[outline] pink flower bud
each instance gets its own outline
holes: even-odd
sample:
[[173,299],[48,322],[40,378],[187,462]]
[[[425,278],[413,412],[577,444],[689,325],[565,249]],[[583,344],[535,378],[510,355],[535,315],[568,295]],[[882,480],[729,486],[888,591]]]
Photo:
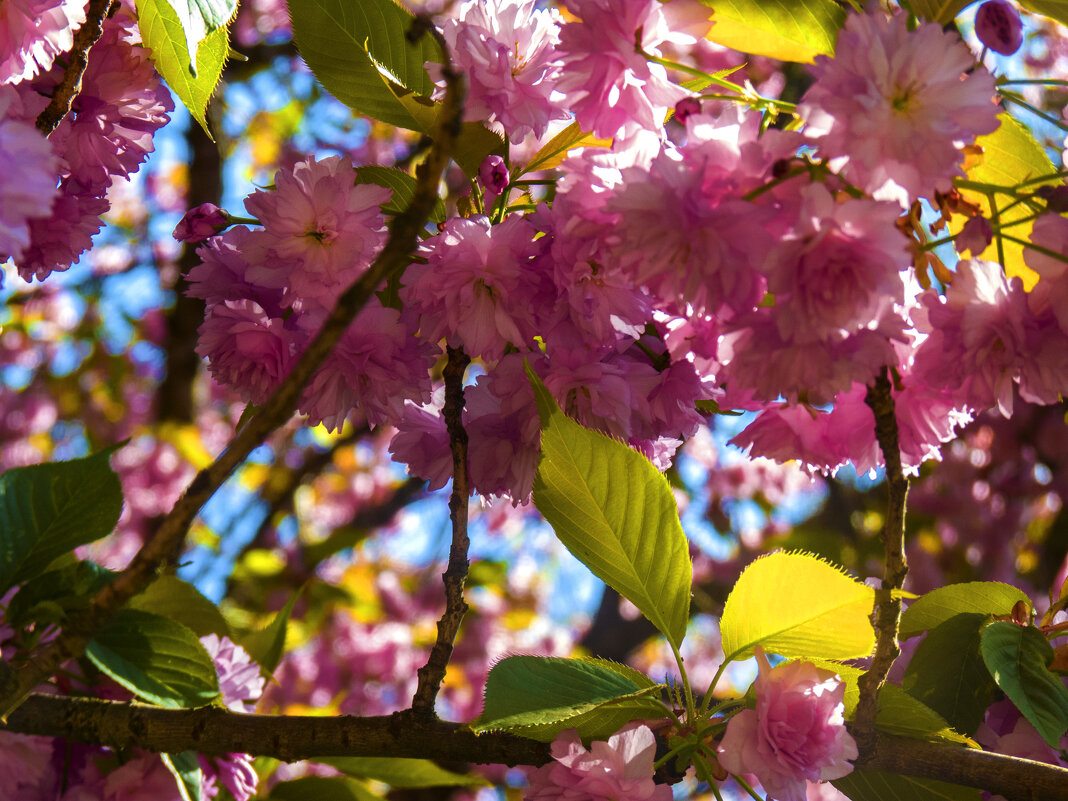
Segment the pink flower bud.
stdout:
[[1013,55],[1022,45],[1022,24],[1018,11],[1007,0],[989,0],[978,9],[975,19],[975,32],[982,43],[991,50],[1004,55]]
[[757,647],[759,675],[756,681],[756,709],[747,709],[732,717],[720,745],[719,762],[730,774],[755,774],[769,796],[781,801],[804,801],[806,794],[806,781],[822,781],[843,777],[854,769],[849,761],[858,755],[856,743],[845,728],[843,702],[845,687],[838,675],[805,662],[791,662],[772,669],[762,650]]
[[491,154],[484,159],[479,169],[479,180],[488,195],[495,197],[503,192],[508,185],[510,180],[508,169],[503,158],[498,155]]
[[200,242],[218,233],[230,225],[229,215],[222,209],[211,203],[204,203],[186,212],[175,228],[173,234],[174,239],[184,242]]

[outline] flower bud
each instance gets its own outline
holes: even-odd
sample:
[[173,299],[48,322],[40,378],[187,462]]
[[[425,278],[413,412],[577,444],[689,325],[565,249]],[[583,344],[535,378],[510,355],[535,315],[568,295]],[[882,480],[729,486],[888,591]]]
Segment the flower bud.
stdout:
[[480,182],[488,195],[495,197],[503,192],[510,182],[509,172],[504,160],[500,155],[491,154],[486,157],[480,166],[478,174]]
[[687,97],[680,100],[675,107],[675,118],[680,124],[685,124],[687,119],[692,115],[701,113],[701,106],[700,102],[697,98]]
[[222,231],[230,225],[229,215],[222,209],[211,203],[204,203],[186,212],[173,231],[173,236],[177,241],[198,243]]
[[1004,55],[1013,55],[1022,45],[1022,24],[1018,11],[1007,0],[988,0],[978,9],[975,19],[975,32],[982,43],[991,50]]

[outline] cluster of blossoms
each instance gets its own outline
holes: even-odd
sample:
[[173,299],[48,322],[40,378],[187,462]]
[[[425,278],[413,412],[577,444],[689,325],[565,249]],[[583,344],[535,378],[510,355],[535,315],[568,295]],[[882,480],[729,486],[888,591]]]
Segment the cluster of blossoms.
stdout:
[[[464,422],[470,434],[474,487],[485,495],[529,496],[536,459],[539,424],[522,365],[529,361],[564,409],[583,423],[630,443],[663,467],[703,420],[695,405],[705,400],[758,413],[734,444],[778,461],[801,460],[809,469],[830,472],[851,461],[861,473],[881,463],[865,389],[886,367],[893,371],[903,462],[913,472],[977,412],[994,405],[1009,413],[1013,393],[1047,404],[1068,386],[1068,359],[1056,318],[1063,270],[1054,268],[1030,297],[986,262],[964,262],[946,296],[917,284],[908,240],[898,225],[903,208],[947,190],[961,171],[962,146],[999,126],[992,78],[959,40],[930,23],[909,32],[904,16],[850,15],[833,57],[817,58],[814,82],[797,107],[806,124],[801,131],[761,131],[760,114],[732,108],[712,115],[668,80],[664,68],[635,52],[635,30],[647,55],[693,42],[708,18],[689,4],[631,0],[621,5],[573,0],[568,21],[518,0],[463,4],[444,31],[471,83],[469,113],[495,121],[516,138],[541,134],[567,111],[595,135],[616,137],[612,149],[585,148],[562,162],[554,200],[528,213],[450,218],[404,274],[397,310],[372,300],[304,394],[301,408],[314,421],[336,426],[358,405],[371,423],[397,426],[393,456],[436,487],[448,480],[451,464],[440,404],[428,377],[444,341],[480,361],[484,372],[467,392]],[[273,190],[256,192],[245,204],[264,228],[235,227],[200,249],[204,264],[191,272],[192,292],[210,305],[199,345],[216,378],[259,403],[278,385],[320,323],[335,295],[365,270],[384,240],[386,189],[357,183],[349,162],[337,157],[280,171]],[[487,201],[510,191],[506,162],[491,156],[480,173]],[[668,139],[661,123],[667,109],[681,99],[685,130]]]
[[108,191],[114,182],[132,175],[153,149],[152,134],[167,122],[174,104],[144,52],[133,13],[124,7],[104,21],[102,38],[90,49],[80,88],[68,113],[46,140],[34,124],[65,75],[55,57],[72,47],[73,31],[85,21],[85,2],[69,0],[11,0],[0,7],[0,172],[6,177],[0,190],[0,262],[13,258],[21,276],[27,281],[65,270],[91,246],[91,239],[102,227],[101,215],[109,209]]

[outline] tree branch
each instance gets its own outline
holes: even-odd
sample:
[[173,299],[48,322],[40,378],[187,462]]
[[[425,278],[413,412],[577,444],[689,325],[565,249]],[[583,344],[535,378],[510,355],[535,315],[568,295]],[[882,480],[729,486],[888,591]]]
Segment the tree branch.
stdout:
[[83,75],[87,66],[89,49],[102,37],[104,21],[110,12],[113,4],[117,5],[120,0],[90,0],[86,12],[86,21],[74,35],[72,48],[68,55],[69,60],[61,80],[56,87],[46,108],[40,112],[36,120],[36,127],[46,136],[50,135],[70,110],[73,102],[81,89]]
[[4,720],[37,685],[52,675],[63,662],[80,655],[91,638],[125,602],[145,588],[188,531],[197,513],[255,447],[293,415],[304,388],[373,293],[386,278],[407,266],[437,199],[439,182],[459,133],[463,107],[463,78],[446,66],[443,73],[447,86],[432,150],[417,172],[417,185],[410,206],[391,222],[389,238],[383,250],[359,280],[343,293],[322,328],[274,394],[237,434],[212,465],[200,471],[153,535],[133,559],[128,567],[93,599],[85,612],[72,616],[60,635],[17,671],[0,673],[0,720]]
[[410,711],[415,716],[434,719],[434,703],[450,659],[456,635],[468,607],[463,595],[463,590],[469,568],[468,507],[470,492],[468,469],[468,436],[463,426],[462,415],[465,406],[463,380],[470,358],[463,350],[447,347],[448,360],[444,370],[445,392],[444,417],[449,435],[453,461],[453,484],[449,504],[452,527],[452,539],[447,569],[443,575],[446,597],[446,609],[437,625],[437,637],[426,664],[418,672],[418,684]]
[[870,668],[859,679],[860,697],[854,719],[858,746],[862,752],[872,752],[876,746],[875,723],[877,708],[877,695],[900,651],[898,640],[901,600],[892,596],[890,591],[900,589],[908,572],[904,549],[904,520],[908,483],[902,471],[895,407],[888,371],[885,367],[882,373],[867,390],[865,401],[874,412],[876,436],[884,457],[888,499],[886,519],[883,535],[884,547],[884,573],[882,591],[876,594],[875,608],[877,641]]
[[[120,750],[135,747],[162,753],[178,753],[189,750],[212,756],[235,753],[269,756],[286,761],[332,756],[392,756],[485,764],[540,765],[550,761],[549,745],[504,733],[474,734],[456,723],[418,719],[406,713],[377,717],[276,716],[235,713],[215,706],[185,711],[136,704],[35,694],[11,715],[3,730],[108,746]],[[892,737],[879,733],[873,751],[861,753],[855,764],[858,768],[927,778],[984,789],[1013,801],[1068,801],[1068,769],[1033,761],[953,745]]]

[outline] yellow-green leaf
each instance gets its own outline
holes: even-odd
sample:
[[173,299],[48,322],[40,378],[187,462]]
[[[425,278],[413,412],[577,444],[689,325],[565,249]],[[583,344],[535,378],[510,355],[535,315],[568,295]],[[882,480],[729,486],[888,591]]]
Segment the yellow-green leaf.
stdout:
[[845,13],[841,6],[831,0],[701,0],[704,4],[714,8],[713,25],[706,37],[716,43],[747,53],[766,56],[786,61],[812,62],[817,55],[833,55],[838,32],[845,20]]
[[744,570],[727,599],[721,622],[722,648],[729,661],[750,656],[755,646],[760,645],[767,651],[793,658],[814,657],[841,660],[865,656],[871,652],[875,639],[870,619],[874,604],[874,590],[849,576],[842,570],[810,554],[777,552],[757,559]]
[[1020,5],[1029,10],[1048,17],[1064,25],[1068,25],[1068,0],[1020,0]]
[[192,68],[185,34],[177,15],[167,0],[138,0],[137,10],[143,45],[149,50],[157,71],[186,107],[192,116],[211,137],[205,117],[206,107],[219,82],[229,51],[229,34],[225,25],[212,31],[198,44],[195,74]]
[[914,14],[924,20],[933,21],[945,26],[964,8],[973,0],[908,0],[904,5],[911,9]]
[[595,575],[633,603],[677,648],[682,641],[688,623],[692,573],[687,541],[680,522],[674,497],[665,477],[645,457],[629,447],[598,432],[585,429],[562,412],[543,383],[527,365],[542,421],[542,450],[534,487],[534,504],[553,527],[560,541]]
[[572,149],[583,147],[611,147],[611,140],[597,139],[592,134],[584,133],[577,122],[569,125],[557,134],[536,153],[527,164],[516,170],[516,178],[527,173],[551,169],[561,163]]
[[[994,133],[978,138],[976,142],[984,152],[978,163],[966,170],[967,181],[961,185],[961,194],[968,200],[979,205],[984,215],[993,218],[993,212],[986,194],[969,185],[969,181],[1011,188],[1023,182],[1055,173],[1055,168],[1042,147],[1025,127],[1009,115],[1004,113],[998,116],[1002,124]],[[1038,275],[1024,264],[1023,246],[1002,238],[1003,266],[1008,277],[1019,276],[1029,291],[1038,280]],[[995,206],[999,209],[1014,205],[1000,216],[1000,225],[1009,225],[1020,219],[1033,215],[1034,211],[1027,203],[1014,203],[1006,194],[995,194]],[[1032,222],[1013,225],[1006,232],[1017,238],[1030,241]],[[999,261],[998,236],[994,241],[978,258]],[[950,230],[958,231],[964,220],[956,216]],[[1056,184],[1056,178],[1045,183]],[[1036,188],[1041,184],[1035,183],[1030,189]]]

